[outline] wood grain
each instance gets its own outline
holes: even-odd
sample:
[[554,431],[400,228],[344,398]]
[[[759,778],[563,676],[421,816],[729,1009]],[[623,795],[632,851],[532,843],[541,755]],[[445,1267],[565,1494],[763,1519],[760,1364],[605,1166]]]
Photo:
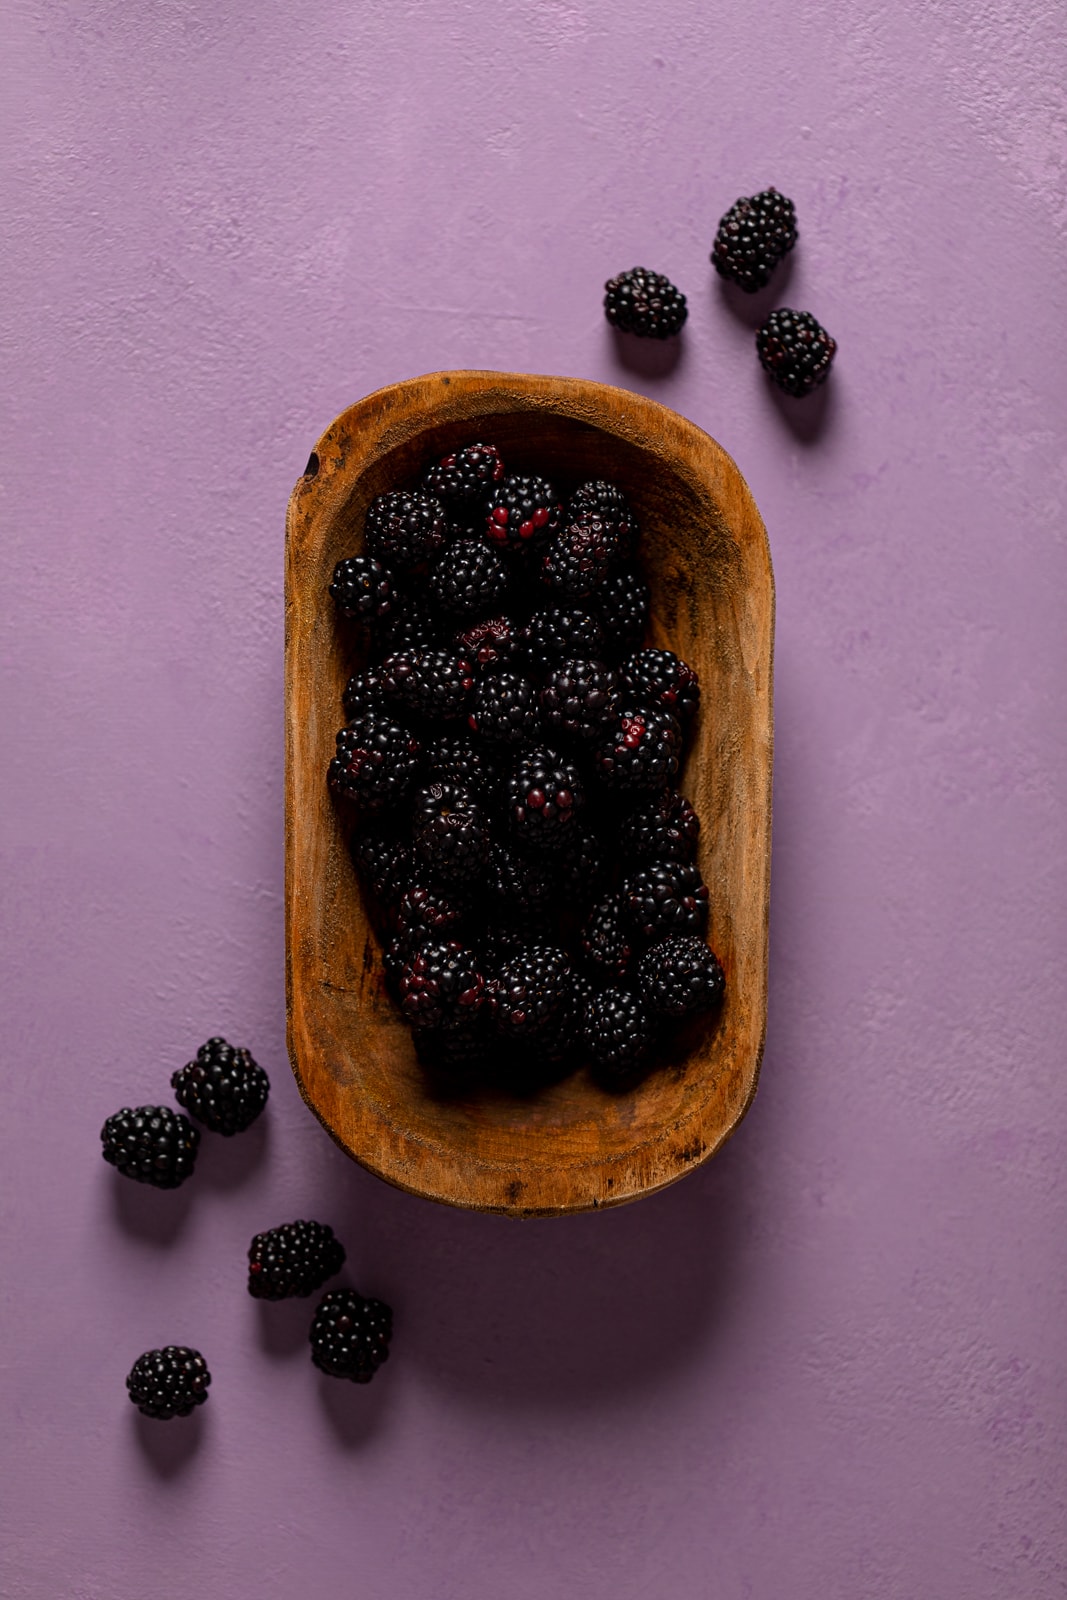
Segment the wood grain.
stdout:
[[[286,563],[286,918],[288,1042],[302,1096],[341,1146],[371,1171],[404,1190],[458,1206],[522,1216],[557,1214],[619,1204],[660,1189],[708,1159],[736,1127],[755,1093],[765,1033],[772,737],[773,580],[766,534],[752,498],[734,462],[711,438],[669,409],[636,394],[581,380],[487,372],[450,372],[415,379],[374,393],[342,414],[322,437],[289,502]],[[653,589],[653,643],[672,648],[699,670],[704,699],[681,784],[703,820],[699,863],[711,891],[710,939],[727,972],[727,998],[718,1021],[696,1023],[669,1047],[663,1065],[631,1094],[612,1098],[593,1086],[584,1071],[532,1099],[485,1094],[465,1100],[435,1098],[414,1056],[410,1035],[382,988],[379,954],[325,775],[342,719],[341,690],[358,661],[326,594],[334,564],[362,547],[362,521],[370,501],[450,450],[480,437],[499,444],[512,470],[541,470],[567,486],[595,476],[619,480],[634,505],[642,528],[641,561]]]

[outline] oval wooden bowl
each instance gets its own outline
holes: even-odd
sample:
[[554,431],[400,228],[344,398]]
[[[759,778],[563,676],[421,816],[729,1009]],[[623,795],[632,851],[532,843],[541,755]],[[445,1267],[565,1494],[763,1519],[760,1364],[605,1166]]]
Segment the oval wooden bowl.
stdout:
[[[772,739],[773,580],[765,527],[732,459],[708,436],[671,410],[634,393],[575,379],[458,370],[404,382],[372,394],[342,414],[322,437],[288,504],[286,578],[286,913],[288,1044],[301,1094],[339,1144],[367,1168],[406,1191],[458,1206],[519,1216],[558,1214],[620,1204],[663,1188],[710,1157],[740,1122],[755,1092],[765,1030]],[[450,1101],[435,1097],[415,1058],[409,1032],[382,988],[379,954],[325,775],[342,715],[341,692],[357,661],[326,592],[335,563],[361,548],[363,518],[370,501],[450,450],[480,437],[499,444],[512,470],[542,470],[566,486],[597,476],[619,480],[634,505],[643,530],[641,560],[653,591],[653,640],[697,666],[704,698],[681,784],[702,817],[700,866],[711,891],[710,941],[724,964],[728,994],[719,1018],[674,1041],[663,1064],[633,1093],[613,1098],[593,1086],[584,1071],[530,1099],[494,1094]]]

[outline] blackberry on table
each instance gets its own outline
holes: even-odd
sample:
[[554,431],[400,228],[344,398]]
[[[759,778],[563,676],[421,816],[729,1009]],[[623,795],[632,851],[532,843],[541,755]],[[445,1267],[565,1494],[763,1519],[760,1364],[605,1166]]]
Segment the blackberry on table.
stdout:
[[678,772],[682,742],[681,728],[676,718],[668,712],[658,708],[624,703],[618,712],[615,725],[597,748],[595,757],[598,775],[605,787],[614,792],[625,794],[650,793],[662,788],[672,781]]
[[351,675],[343,693],[343,706],[346,720],[350,722],[369,712],[380,712],[385,709],[387,700],[380,673],[372,667]]
[[650,610],[650,592],[647,584],[638,572],[631,568],[623,568],[610,574],[590,599],[590,607],[600,622],[604,637],[604,653],[617,658],[626,655],[640,644],[648,625]]
[[213,1037],[199,1048],[195,1059],[172,1075],[171,1085],[179,1104],[209,1130],[228,1137],[245,1131],[266,1107],[270,1087],[268,1075],[254,1060],[247,1049],[232,1047],[223,1037]]
[[583,511],[563,525],[547,544],[541,563],[541,579],[545,586],[568,600],[577,601],[588,597],[605,579],[619,555],[619,537],[607,520],[594,511]]
[[553,486],[548,480],[535,476],[509,475],[490,491],[486,503],[486,533],[492,544],[503,549],[524,549],[545,542],[562,523],[563,509]]
[[442,880],[469,884],[480,878],[488,865],[491,841],[487,820],[484,813],[465,790],[449,783],[434,783],[418,792],[413,806],[415,856]]
[[575,827],[585,799],[584,787],[577,766],[551,751],[538,748],[521,757],[508,775],[506,789],[509,818],[513,836],[524,847],[545,850],[557,849],[565,845]]
[[619,669],[619,687],[622,694],[634,703],[658,705],[673,713],[684,723],[694,716],[699,705],[700,692],[699,681],[695,670],[669,650],[649,648],[637,651],[625,659]]
[[454,623],[473,618],[482,617],[500,607],[507,595],[509,584],[508,573],[500,556],[490,546],[479,539],[467,538],[456,540],[445,549],[435,563],[431,577],[435,601],[442,614]]
[[101,1131],[103,1158],[124,1176],[160,1189],[176,1189],[192,1175],[201,1135],[188,1119],[168,1107],[143,1106],[136,1108],[123,1108],[107,1119]]
[[316,1367],[327,1375],[360,1383],[368,1383],[388,1356],[392,1329],[392,1310],[383,1302],[362,1296],[354,1289],[342,1288],[327,1292],[317,1307],[309,1334],[312,1361]]
[[449,509],[461,514],[480,508],[488,491],[505,477],[504,463],[497,448],[490,444],[474,443],[444,457],[426,472],[425,487]]
[[403,961],[397,979],[397,990],[403,1015],[412,1028],[455,1026],[472,1016],[485,1002],[485,982],[477,964],[477,958],[469,948],[455,940],[436,940],[427,942]]
[[680,933],[703,933],[708,921],[709,895],[698,868],[691,863],[668,862],[649,865],[633,875],[624,886],[631,925],[644,940],[652,941]]
[[371,557],[354,557],[339,562],[335,568],[329,591],[333,597],[338,611],[343,617],[373,623],[380,622],[392,615],[398,603],[395,581],[391,573],[378,561]]
[[512,672],[504,670],[486,674],[477,681],[472,694],[468,719],[469,728],[487,739],[506,745],[522,745],[537,736],[540,726],[537,690],[529,680]]
[[126,1389],[130,1400],[145,1417],[164,1421],[187,1416],[207,1400],[211,1377],[205,1360],[201,1353],[193,1348],[173,1345],[145,1352],[136,1360],[126,1379]]
[[328,769],[328,785],[339,796],[368,812],[377,811],[402,799],[418,772],[419,741],[409,731],[382,714],[369,713],[356,719],[337,734],[337,752]]
[[524,646],[532,668],[537,673],[547,673],[565,659],[600,659],[603,650],[604,634],[600,622],[588,611],[570,607],[550,607],[533,611],[525,631]]
[[645,1008],[631,992],[618,987],[609,987],[596,994],[585,1007],[582,1039],[591,1062],[591,1074],[598,1085],[612,1092],[623,1092],[635,1085],[644,1074],[653,1041],[653,1027]]
[[716,1008],[721,1004],[725,990],[725,977],[719,960],[707,944],[697,934],[680,934],[655,943],[641,958],[637,973],[638,987],[641,997],[650,1011],[663,1017],[677,1018]]
[[521,651],[523,640],[523,633],[512,620],[505,616],[495,616],[471,624],[457,632],[453,642],[454,648],[480,672],[490,668],[502,667],[515,660]]
[[541,719],[547,731],[562,733],[583,741],[598,740],[613,722],[617,697],[614,673],[603,663],[595,660],[566,660],[548,674],[540,698]]
[[626,815],[619,828],[619,846],[623,860],[637,864],[662,861],[690,861],[695,858],[700,832],[699,818],[688,800],[676,790],[665,790],[649,801]]
[[425,491],[398,490],[381,495],[373,501],[367,513],[365,528],[366,546],[371,555],[388,568],[397,572],[410,572],[422,569],[444,545],[449,535],[448,519],[440,501]]
[[580,944],[583,957],[593,972],[603,979],[611,981],[623,978],[629,969],[634,952],[629,932],[627,907],[621,894],[615,893],[605,897],[591,911],[581,931]]
[[837,347],[835,341],[810,313],[782,308],[771,313],[756,335],[757,350],[761,364],[778,388],[790,396],[801,397],[808,395],[823,383],[829,374]]
[[301,1219],[254,1235],[248,1250],[248,1293],[255,1298],[272,1301],[295,1297],[306,1297],[315,1292],[342,1268],[346,1258],[345,1250],[330,1226],[314,1221]]
[[496,986],[496,1016],[498,1029],[505,1037],[519,1041],[535,1039],[547,1031],[569,1004],[573,991],[573,975],[570,961],[565,951],[559,947],[538,944],[531,945],[502,964]]
[[686,298],[667,277],[642,267],[636,267],[609,280],[605,285],[604,309],[608,322],[624,331],[642,337],[666,339],[679,333],[687,318]]
[[720,220],[710,259],[719,275],[731,280],[748,293],[753,293],[766,286],[779,262],[796,244],[797,236],[795,207],[792,201],[771,187],[754,196],[739,198]]
[[567,517],[572,518],[586,512],[593,512],[605,520],[616,536],[620,555],[626,559],[632,559],[635,553],[639,535],[638,522],[622,489],[614,483],[606,480],[589,480],[574,491],[567,503]]

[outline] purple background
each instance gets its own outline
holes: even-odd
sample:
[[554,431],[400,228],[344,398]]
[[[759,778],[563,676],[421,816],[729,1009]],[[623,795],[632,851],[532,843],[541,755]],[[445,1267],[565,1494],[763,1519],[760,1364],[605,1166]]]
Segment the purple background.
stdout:
[[[5,1055],[3,1105],[5,1596],[116,1600],[208,1594],[276,1600],[307,1592],[428,1600],[670,1600],[687,1595],[746,1600],[1001,1600],[1063,1593],[1064,1380],[1063,787],[1064,69],[1062,12],[1050,3],[860,5],[559,0],[384,5],[22,0],[4,21],[4,334],[3,702]],[[710,1166],[664,1195],[610,1215],[524,1224],[447,1211],[392,1192],[343,1159],[298,1100],[284,1049],[281,844],[282,538],[285,501],[317,435],[341,408],[381,383],[463,365],[581,374],[653,393],[709,430],[735,455],[768,522],[779,591],[771,1009],[763,1083],[745,1128]],[[241,1143],[208,1139],[197,1180],[173,1196],[126,1185],[99,1161],[98,1125],[118,1105],[167,1098],[167,1078],[213,1032],[252,1047],[275,1081],[269,1114]],[[243,1293],[243,1255],[251,1232],[304,1213],[332,1220],[350,1247],[350,1280],[396,1306],[394,1358],[368,1391],[320,1378],[305,1355],[306,1302],[262,1309]],[[713,279],[706,252],[725,206],[772,181],[797,200],[802,242],[769,294],[744,303]],[[756,367],[751,327],[776,302],[812,309],[841,344],[830,388],[802,406],[775,397]],[[638,261],[669,273],[691,296],[680,354],[618,346],[600,315],[603,278]],[[167,1340],[199,1344],[216,1375],[210,1405],[191,1424],[142,1425],[122,1390],[133,1357]]]

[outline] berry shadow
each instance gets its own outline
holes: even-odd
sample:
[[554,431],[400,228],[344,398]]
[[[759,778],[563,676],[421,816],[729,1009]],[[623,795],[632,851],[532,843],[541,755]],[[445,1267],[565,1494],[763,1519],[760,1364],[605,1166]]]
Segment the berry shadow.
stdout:
[[777,266],[770,281],[764,288],[751,293],[745,291],[732,281],[721,276],[713,270],[712,299],[753,330],[758,329],[772,311],[788,303],[785,297],[793,271],[794,252],[790,252]]
[[319,1403],[337,1443],[346,1450],[355,1451],[364,1448],[381,1429],[391,1398],[387,1363],[368,1384],[358,1384],[316,1372]]
[[271,1139],[270,1111],[268,1107],[245,1132],[227,1137],[203,1129],[194,1177],[191,1181],[216,1191],[226,1192],[244,1185],[268,1159]]
[[193,1187],[196,1182],[196,1171],[178,1190],[161,1190],[114,1172],[107,1174],[113,1215],[122,1230],[133,1238],[160,1248],[170,1247],[177,1241],[186,1226],[193,1204]]
[[836,417],[836,394],[833,373],[828,379],[810,395],[798,398],[785,394],[768,377],[763,386],[767,405],[774,411],[798,444],[809,447],[824,440],[832,433]]
[[684,362],[686,351],[685,332],[665,340],[642,338],[608,325],[606,331],[609,342],[609,355],[628,372],[649,380],[663,379],[672,375]]
[[147,1417],[132,1407],[131,1424],[141,1456],[157,1477],[165,1481],[173,1480],[188,1467],[200,1449],[205,1429],[204,1413],[210,1404],[210,1399],[205,1406],[198,1407],[189,1417],[179,1417],[164,1421]]
[[309,1332],[317,1301],[326,1291],[325,1287],[316,1296],[298,1297],[280,1301],[255,1300],[259,1346],[268,1357],[277,1360],[290,1359],[302,1350],[307,1354],[309,1347]]

